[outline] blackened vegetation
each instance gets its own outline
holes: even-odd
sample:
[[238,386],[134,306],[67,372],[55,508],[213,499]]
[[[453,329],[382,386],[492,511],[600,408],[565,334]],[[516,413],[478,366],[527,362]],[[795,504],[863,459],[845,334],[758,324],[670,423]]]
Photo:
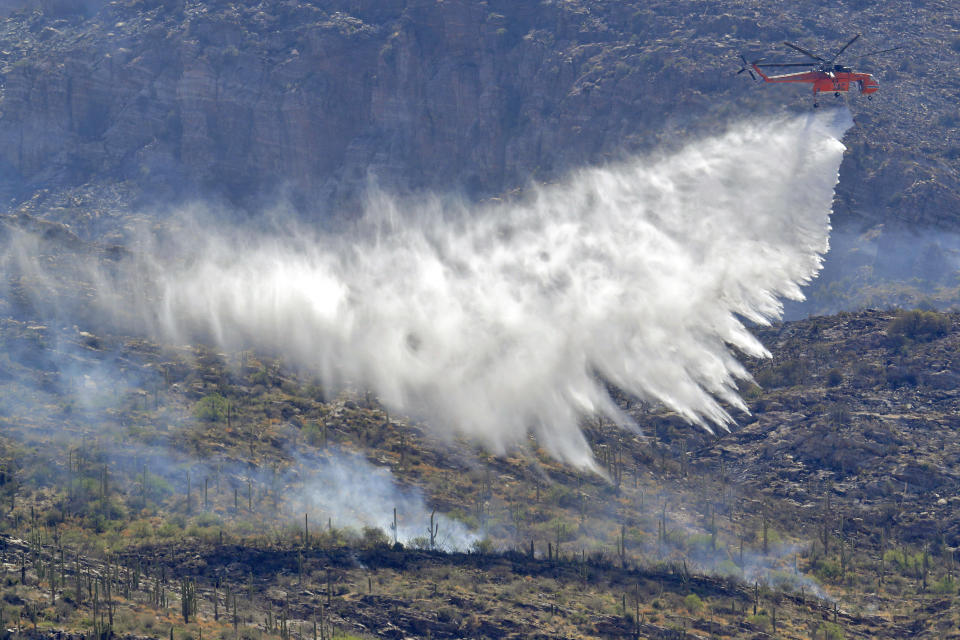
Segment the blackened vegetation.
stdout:
[[[385,544],[365,549],[261,549],[232,545],[148,546],[98,562],[56,565],[60,541],[35,540],[30,543],[0,536],[0,555],[6,562],[19,559],[42,579],[45,560],[60,576],[64,602],[81,606],[85,597],[92,597],[97,612],[109,621],[115,614],[114,596],[129,600],[143,599],[162,612],[178,601],[183,625],[209,604],[214,617],[249,625],[254,610],[267,612],[265,626],[283,636],[291,633],[282,628],[292,620],[308,621],[319,614],[320,625],[338,621],[348,629],[376,631],[376,637],[399,638],[420,635],[438,638],[458,638],[466,631],[484,637],[503,637],[515,634],[533,638],[554,638],[554,634],[523,629],[516,620],[484,617],[464,626],[465,617],[489,611],[480,594],[465,592],[438,593],[439,584],[432,584],[433,596],[448,604],[435,613],[416,609],[406,598],[374,593],[371,580],[365,593],[352,593],[344,584],[353,570],[374,574],[386,571],[415,576],[431,576],[452,571],[464,576],[488,575],[493,583],[505,586],[517,581],[542,580],[575,588],[600,584],[623,593],[622,605],[629,595],[639,611],[640,597],[656,595],[653,608],[668,593],[686,593],[686,605],[700,613],[705,599],[724,603],[717,611],[744,617],[738,624],[693,618],[683,620],[683,626],[657,624],[657,615],[651,620],[621,610],[621,615],[596,615],[591,621],[592,632],[606,638],[682,638],[686,627],[735,637],[760,631],[769,623],[753,621],[745,614],[760,605],[783,610],[796,609],[840,621],[844,626],[870,628],[882,620],[838,610],[833,603],[811,596],[780,593],[732,579],[690,574],[683,565],[638,568],[621,566],[601,554],[537,560],[519,552],[451,554],[421,550],[392,549]],[[316,588],[285,593],[274,590],[277,577],[294,573],[318,579]],[[539,609],[557,616],[573,616],[575,612],[545,597],[522,608]],[[115,633],[105,621],[97,635],[105,639]],[[23,572],[22,586],[31,583],[32,574]],[[238,596],[243,602],[243,611],[234,610]],[[904,633],[906,629],[889,627],[891,633]]]
[[[952,435],[960,424],[957,316],[925,312],[866,312],[778,325],[760,332],[774,358],[748,364],[760,383],[742,390],[752,410],[731,433],[706,434],[657,407],[615,395],[643,432],[628,432],[604,420],[588,419],[583,425],[604,478],[556,464],[532,440],[528,449],[493,458],[463,443],[438,442],[428,427],[391,414],[369,393],[328,389],[274,359],[250,352],[222,353],[206,348],[167,348],[137,340],[7,319],[0,326],[0,338],[11,348],[3,359],[0,453],[0,517],[5,575],[0,613],[9,628],[125,635],[230,637],[257,634],[281,638],[349,633],[391,637],[651,637],[779,635],[783,637],[945,637],[956,622],[957,586],[954,551],[960,543],[960,509],[955,499],[960,449]],[[302,498],[314,461],[342,450],[360,452],[375,465],[392,469],[399,483],[424,489],[431,505],[413,541],[396,545],[387,524],[352,529],[329,517],[305,516]],[[441,513],[459,520],[481,537],[466,553],[439,553],[446,533],[434,517]]]

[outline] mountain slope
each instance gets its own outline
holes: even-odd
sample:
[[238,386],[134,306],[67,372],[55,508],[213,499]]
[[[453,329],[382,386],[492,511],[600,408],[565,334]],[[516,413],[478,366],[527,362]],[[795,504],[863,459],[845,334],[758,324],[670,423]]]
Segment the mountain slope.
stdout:
[[[956,91],[960,17],[952,3],[841,5],[820,19],[807,4],[698,3],[693,12],[676,3],[570,2],[527,5],[505,2],[202,2],[146,1],[107,4],[92,16],[49,7],[13,13],[0,30],[4,62],[0,149],[7,193],[25,200],[39,187],[59,191],[90,183],[125,183],[136,193],[183,194],[183,183],[242,202],[286,187],[301,207],[316,213],[353,203],[371,176],[393,189],[462,189],[473,195],[496,194],[536,179],[552,179],[570,169],[666,144],[683,144],[690,136],[723,128],[730,120],[783,107],[809,108],[799,87],[756,87],[734,73],[740,53],[771,55],[785,37],[826,52],[852,33],[863,31],[863,41],[851,49],[849,62],[878,73],[883,88],[874,101],[851,101],[859,126],[847,141],[852,152],[843,167],[837,210],[839,222],[894,222],[955,228],[958,199]],[[857,63],[856,54],[902,41],[905,51]]]

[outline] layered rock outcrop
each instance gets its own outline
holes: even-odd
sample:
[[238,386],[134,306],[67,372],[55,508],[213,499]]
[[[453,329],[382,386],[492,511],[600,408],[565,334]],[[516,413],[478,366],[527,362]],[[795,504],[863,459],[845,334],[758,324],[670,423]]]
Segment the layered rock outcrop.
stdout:
[[[948,3],[914,5],[847,3],[820,19],[801,4],[634,2],[592,1],[517,3],[504,0],[151,0],[64,2],[57,0],[9,0],[0,9],[11,16],[0,23],[0,195],[14,208],[64,222],[94,238],[104,227],[85,223],[103,218],[97,207],[126,211],[214,196],[253,211],[284,200],[317,221],[353,215],[371,183],[401,192],[429,189],[481,198],[561,177],[567,171],[655,148],[677,146],[718,131],[739,119],[812,107],[807,87],[752,85],[745,76],[734,77],[740,54],[777,56],[769,51],[788,37],[825,52],[859,29],[865,50],[904,42],[905,52],[850,63],[876,74],[883,86],[873,101],[846,95],[857,123],[845,140],[849,148],[837,193],[835,224],[856,234],[873,227],[880,236],[915,229],[956,230],[960,225],[960,135],[955,106],[960,83],[960,11]],[[857,244],[841,266],[846,276],[864,261],[865,251]],[[940,247],[947,269],[935,275],[939,283],[955,265],[952,249]],[[866,262],[883,259],[879,249]]]
[[[473,195],[496,194],[535,179],[551,179],[566,170],[721,127],[734,118],[799,100],[795,93],[732,81],[737,53],[783,38],[793,7],[774,12],[716,1],[688,11],[676,3],[553,2],[529,3],[416,0],[315,2],[305,1],[246,2],[163,0],[77,4],[73,13],[53,0],[34,0],[7,20],[1,33],[4,56],[0,154],[7,191],[21,195],[39,186],[59,187],[107,178],[182,191],[184,181],[240,199],[290,186],[294,195],[335,207],[353,198],[372,176],[394,188],[462,189]],[[873,219],[896,207],[898,197],[916,205],[907,214],[928,223],[954,225],[958,178],[945,130],[955,130],[942,99],[956,79],[940,78],[944,86],[924,91],[924,110],[937,126],[897,128],[921,98],[910,94],[911,77],[895,71],[898,62],[877,62],[881,76],[897,76],[873,104],[856,103],[863,123],[850,139],[857,156],[846,167],[840,215]],[[876,26],[870,40],[907,37],[922,14],[907,21],[875,8],[863,12]],[[836,26],[810,25],[805,31],[834,38]],[[923,154],[911,132],[917,132],[934,153]],[[931,75],[936,65],[929,61],[911,75]],[[956,29],[942,22],[945,40]]]

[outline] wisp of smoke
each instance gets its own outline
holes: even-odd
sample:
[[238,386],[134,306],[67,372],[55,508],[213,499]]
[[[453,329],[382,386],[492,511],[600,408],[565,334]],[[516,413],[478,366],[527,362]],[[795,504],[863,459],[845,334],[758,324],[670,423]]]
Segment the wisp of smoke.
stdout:
[[584,416],[599,413],[629,424],[607,392],[608,383],[643,400],[661,403],[692,423],[725,427],[733,420],[724,405],[746,410],[736,391],[737,380],[749,377],[735,355],[764,356],[767,351],[748,331],[743,322],[766,323],[783,313],[780,298],[801,299],[801,286],[816,274],[828,245],[830,209],[844,147],[839,139],[852,121],[846,110],[745,122],[712,139],[698,141],[669,156],[640,159],[582,171],[555,185],[533,187],[523,200],[470,205],[437,198],[402,201],[383,194],[372,194],[366,215],[350,233],[224,231],[213,225],[194,225],[177,251],[145,247],[118,275],[92,274],[101,302],[109,307],[145,309],[143,321],[162,339],[214,339],[227,348],[265,347],[317,372],[329,384],[354,383],[370,388],[394,410],[427,417],[439,432],[468,435],[498,453],[523,442],[531,432],[552,455],[576,465],[592,466],[592,455],[578,424]]
[[[388,469],[372,466],[363,456],[337,451],[334,455],[305,461],[303,466],[312,472],[305,480],[304,492],[305,508],[315,514],[323,524],[329,516],[334,526],[359,529],[374,526],[403,544],[418,544],[425,547],[429,546],[431,523],[435,526],[433,547],[449,551],[470,549],[480,538],[461,522],[433,512],[428,508],[421,492],[414,488],[399,487]],[[394,509],[396,513],[396,529],[394,529]]]

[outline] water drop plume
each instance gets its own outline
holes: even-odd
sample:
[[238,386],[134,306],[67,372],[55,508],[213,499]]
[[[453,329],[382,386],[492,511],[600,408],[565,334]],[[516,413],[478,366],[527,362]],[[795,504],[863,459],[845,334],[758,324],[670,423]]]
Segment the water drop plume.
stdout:
[[782,314],[781,298],[802,299],[801,286],[816,275],[828,246],[833,193],[844,148],[839,139],[851,123],[846,110],[742,122],[713,138],[696,141],[674,153],[579,171],[561,183],[535,187],[520,201],[470,205],[441,198],[402,200],[374,193],[363,219],[351,233],[278,232],[264,235],[202,227],[184,235],[198,239],[174,260],[142,256],[140,280],[154,283],[145,305],[153,328],[167,338],[212,337],[228,348],[264,346],[320,374],[329,385],[347,382],[369,387],[392,409],[426,417],[440,432],[467,435],[498,453],[524,442],[530,432],[552,455],[576,465],[592,466],[591,452],[578,425],[585,415],[600,414],[628,423],[608,394],[607,382],[641,399],[662,403],[694,424],[725,427],[732,419],[725,406],[745,410],[735,383],[748,375],[735,356],[767,354],[743,322],[767,323]]

